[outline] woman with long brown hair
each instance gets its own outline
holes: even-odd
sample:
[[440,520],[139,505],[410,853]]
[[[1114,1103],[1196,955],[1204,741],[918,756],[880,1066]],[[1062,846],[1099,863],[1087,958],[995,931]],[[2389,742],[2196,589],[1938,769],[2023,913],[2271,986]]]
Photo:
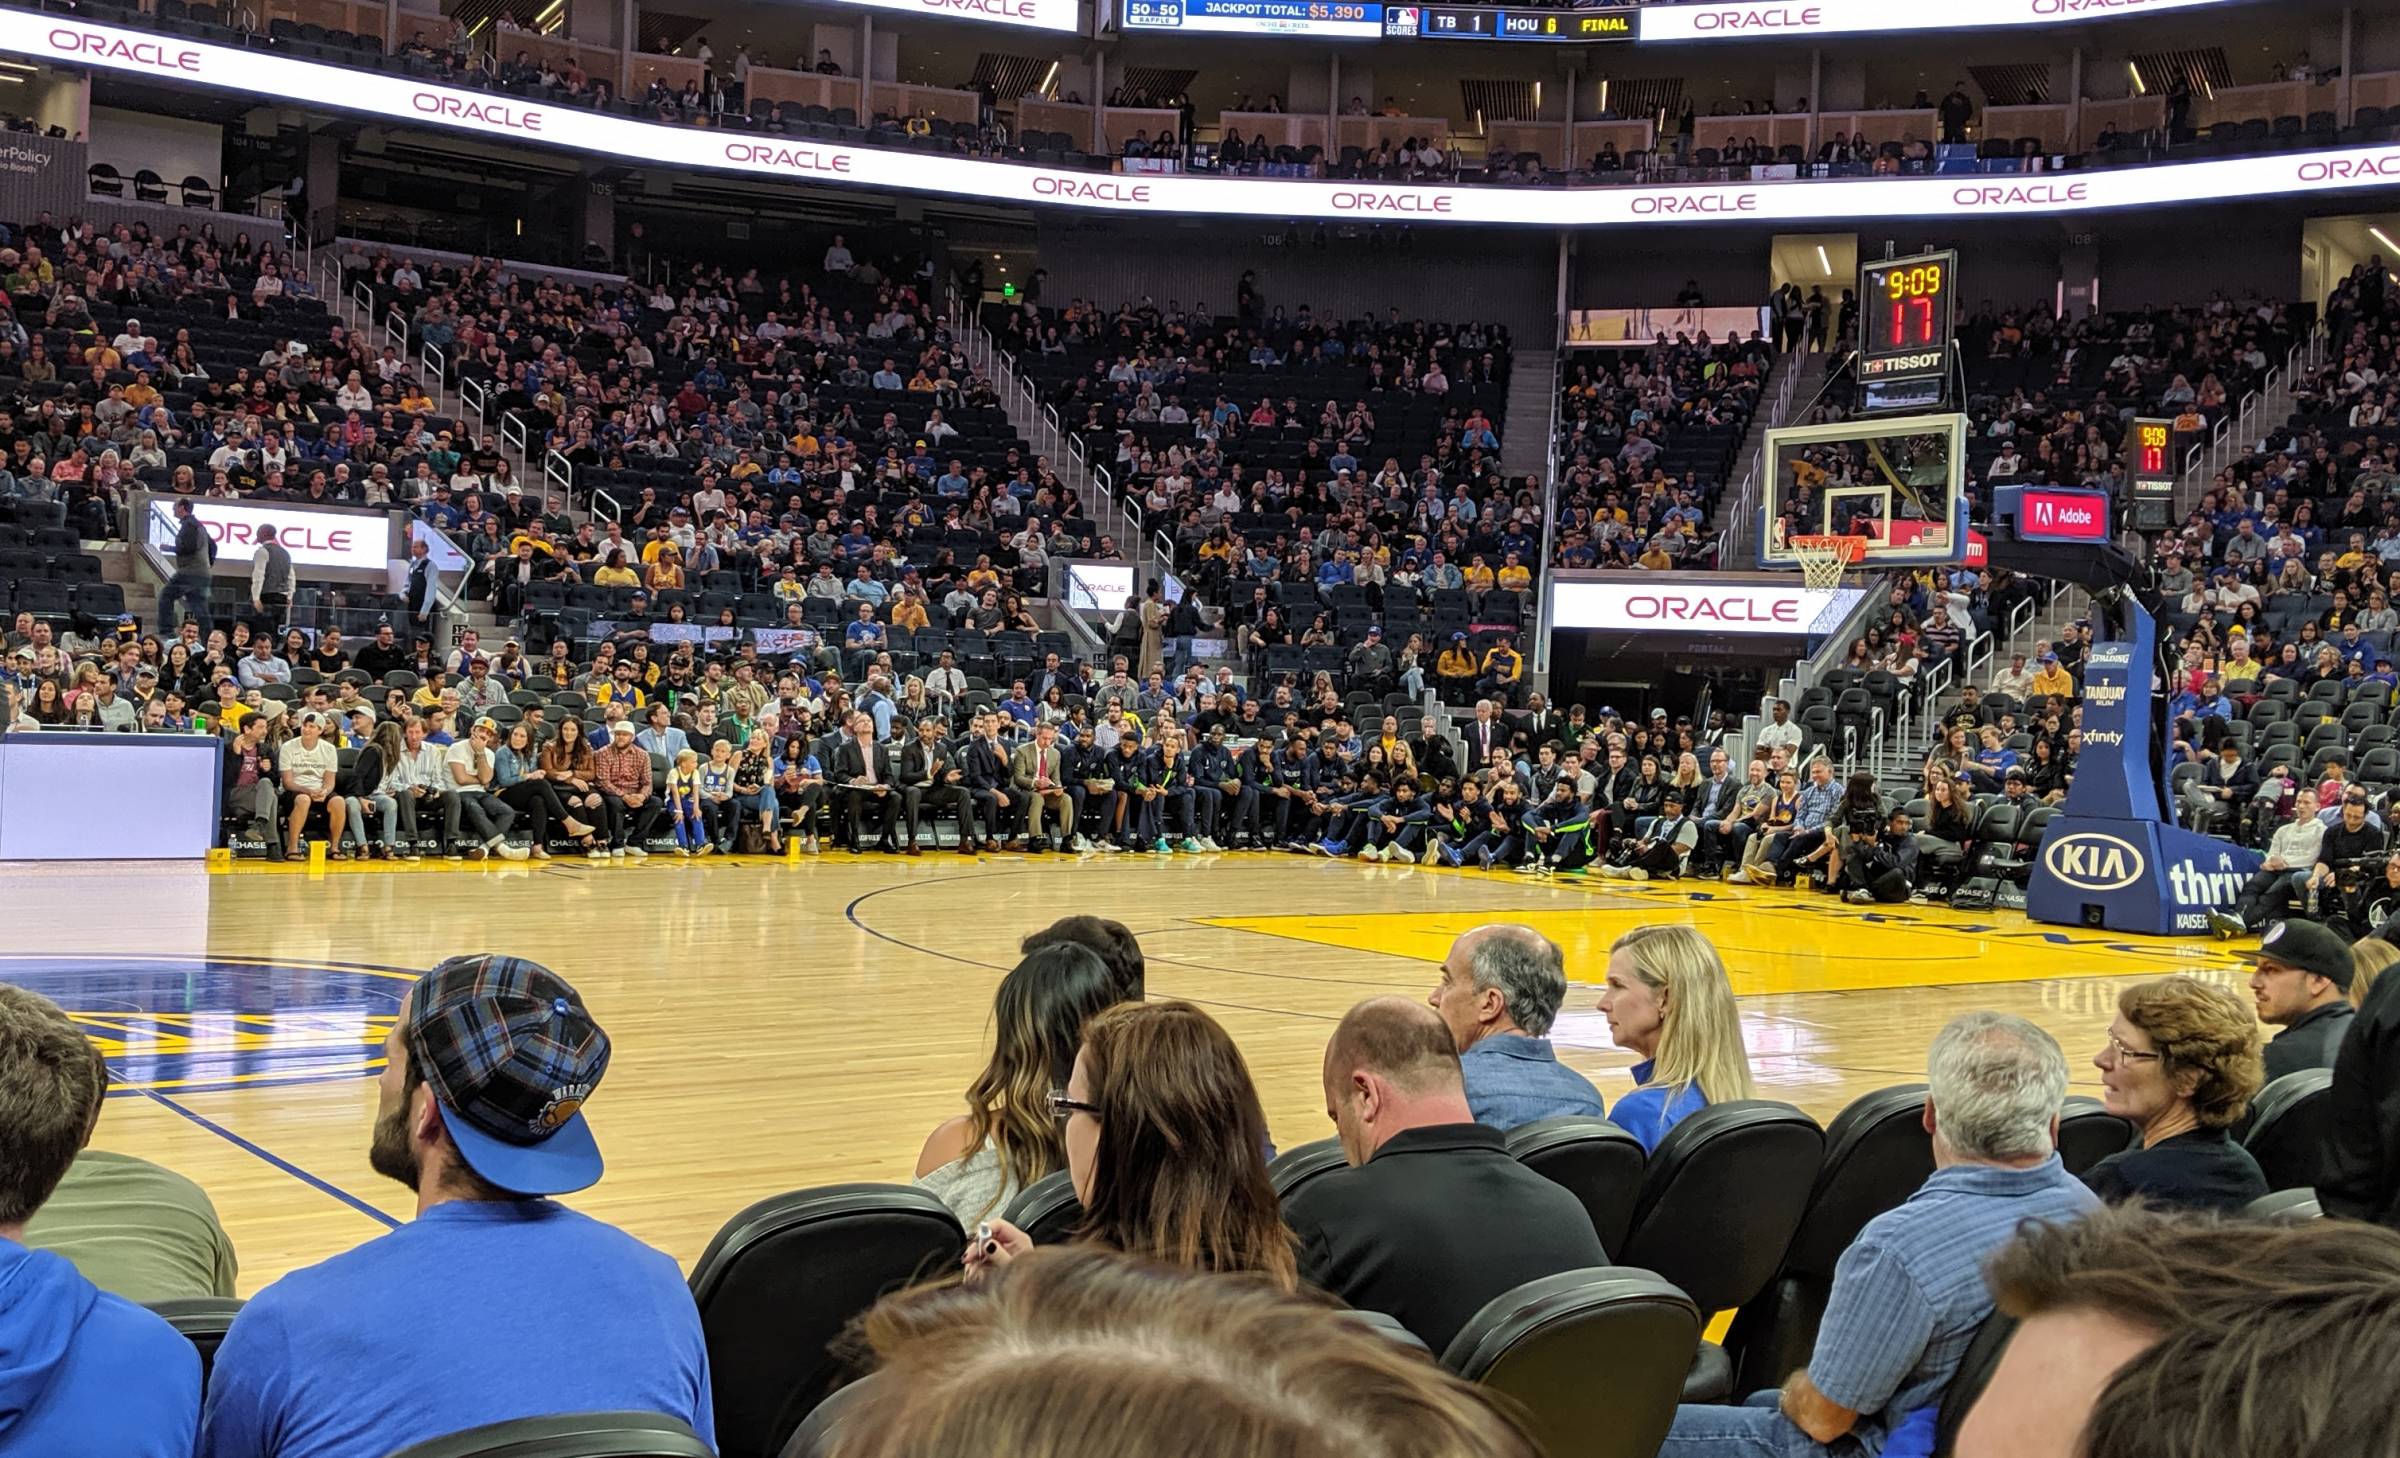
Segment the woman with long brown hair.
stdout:
[[[1066,1162],[1085,1213],[1076,1237],[1191,1270],[1257,1272],[1287,1291],[1297,1287],[1296,1253],[1266,1171],[1267,1128],[1257,1092],[1237,1047],[1219,1024],[1189,1002],[1169,1001],[1119,1004],[1089,1021],[1066,1088],[1052,1100],[1062,1122]],[[970,1279],[1033,1248],[1029,1237],[1006,1221],[993,1221],[989,1237],[972,1243],[964,1259]]]
[[1027,954],[1003,979],[993,1001],[994,1042],[991,1055],[966,1092],[967,1113],[942,1123],[927,1139],[916,1166],[916,1183],[942,1198],[967,1226],[996,1214],[1017,1192],[1066,1165],[1062,1126],[1051,1105],[1051,1093],[1067,1085],[1087,1021],[1117,1001],[1120,994],[1100,956],[1086,947],[1069,943],[1044,947]]
[[597,770],[582,722],[570,713],[562,717],[557,735],[541,747],[536,761],[542,778],[555,790],[566,811],[590,822],[590,830],[581,837],[589,859],[605,859],[606,851],[598,847],[594,836],[608,828],[606,806],[593,781]]

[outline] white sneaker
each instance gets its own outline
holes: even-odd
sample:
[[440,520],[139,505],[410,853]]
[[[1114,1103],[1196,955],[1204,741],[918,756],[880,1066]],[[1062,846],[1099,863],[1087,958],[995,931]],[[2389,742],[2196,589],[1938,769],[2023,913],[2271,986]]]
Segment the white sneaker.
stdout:
[[1384,857],[1387,862],[1396,862],[1402,864],[1414,864],[1416,856],[1404,846],[1393,844],[1385,846]]
[[613,847],[606,853],[613,859],[624,859],[628,857],[628,847]]
[[528,861],[530,854],[529,848],[503,843],[496,847],[497,852],[503,859],[519,862]]
[[1093,852],[1094,846],[1088,838],[1079,833],[1072,838],[1071,848],[1075,853],[1082,854]]
[[1377,846],[1370,843],[1361,848],[1358,854],[1360,859],[1372,862],[1381,862],[1384,852]]
[[1204,850],[1209,852],[1222,853],[1225,847],[1212,837],[1201,837],[1201,845]]
[[610,850],[595,847],[587,853],[587,860],[602,861],[609,859],[611,855]]
[[628,846],[625,853],[630,858],[638,860],[645,860],[649,858],[649,851],[639,846]]
[[1651,878],[1650,873],[1644,868],[1637,866],[1626,868],[1626,874],[1628,878],[1638,882],[1648,882]]
[[1102,855],[1114,855],[1123,853],[1124,848],[1112,840],[1104,839],[1094,848]]
[[1725,878],[1727,884],[1751,884],[1751,879],[1746,869],[1738,869]]

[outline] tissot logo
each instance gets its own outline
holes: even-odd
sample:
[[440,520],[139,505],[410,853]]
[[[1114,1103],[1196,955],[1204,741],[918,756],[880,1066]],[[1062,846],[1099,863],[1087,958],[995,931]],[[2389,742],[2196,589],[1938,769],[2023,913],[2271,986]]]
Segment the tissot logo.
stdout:
[[1758,194],[1751,192],[1737,193],[1668,194],[1652,196],[1637,195],[1632,199],[1631,212],[1637,216],[1727,215],[1754,213],[1758,206]]
[[2145,858],[2140,848],[2122,838],[2093,832],[2079,832],[2060,837],[2043,848],[2043,862],[2049,871],[2067,884],[2083,890],[2101,892],[2116,890],[2132,884],[2144,874]]
[[2296,171],[2300,182],[2316,182],[2400,178],[2400,151],[2368,157],[2314,160],[2302,163]]
[[1693,29],[1703,32],[1782,29],[1792,30],[1813,28],[1823,24],[1823,14],[1819,7],[1761,6],[1698,13],[1693,16]]
[[518,107],[502,101],[485,101],[448,94],[420,91],[411,96],[411,105],[419,113],[462,122],[536,134],[543,130],[543,113],[538,109]]
[[852,158],[846,154],[824,152],[814,148],[732,142],[725,144],[724,153],[727,160],[736,164],[769,170],[810,174],[849,174],[852,170]]
[[1971,186],[1954,189],[1952,201],[1956,206],[1971,208],[1994,207],[2054,206],[2064,204],[2080,204],[2088,201],[2088,184],[2078,182],[2069,184],[2045,183],[1993,186]]
[[1331,195],[1330,204],[1335,210],[1351,212],[1445,215],[1452,211],[1453,199],[1448,195],[1413,193],[1391,193],[1360,191],[1336,191]]
[[1084,178],[1037,175],[1032,182],[1035,195],[1086,201],[1139,205],[1148,205],[1152,200],[1152,187],[1148,184]]
[[201,55],[195,50],[168,47],[158,42],[121,39],[107,35],[60,28],[49,32],[49,43],[60,52],[82,55],[103,61],[169,71],[197,73],[201,66]]

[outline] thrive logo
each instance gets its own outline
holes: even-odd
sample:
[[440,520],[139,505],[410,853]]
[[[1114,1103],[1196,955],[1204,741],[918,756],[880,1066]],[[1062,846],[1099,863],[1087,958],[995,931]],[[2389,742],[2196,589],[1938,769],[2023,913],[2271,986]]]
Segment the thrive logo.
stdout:
[[2214,907],[2231,905],[2237,900],[2249,877],[2231,868],[2231,857],[2219,856],[2219,870],[2203,870],[2187,861],[2179,862],[2167,869],[2170,888],[2178,904],[2184,906]]
[[2079,832],[2060,837],[2045,847],[2042,858],[2047,869],[2062,881],[2080,889],[2097,892],[2113,891],[2131,885],[2145,873],[2146,859],[2142,849],[2121,838],[2094,832]]

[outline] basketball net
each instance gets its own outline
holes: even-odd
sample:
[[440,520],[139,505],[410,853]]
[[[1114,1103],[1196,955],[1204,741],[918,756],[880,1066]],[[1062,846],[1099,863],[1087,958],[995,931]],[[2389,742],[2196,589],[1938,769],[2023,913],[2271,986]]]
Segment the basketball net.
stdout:
[[1851,563],[1862,555],[1866,544],[1863,538],[1835,535],[1796,535],[1790,538],[1791,551],[1801,570],[1805,586],[1815,589],[1829,589],[1839,587]]

